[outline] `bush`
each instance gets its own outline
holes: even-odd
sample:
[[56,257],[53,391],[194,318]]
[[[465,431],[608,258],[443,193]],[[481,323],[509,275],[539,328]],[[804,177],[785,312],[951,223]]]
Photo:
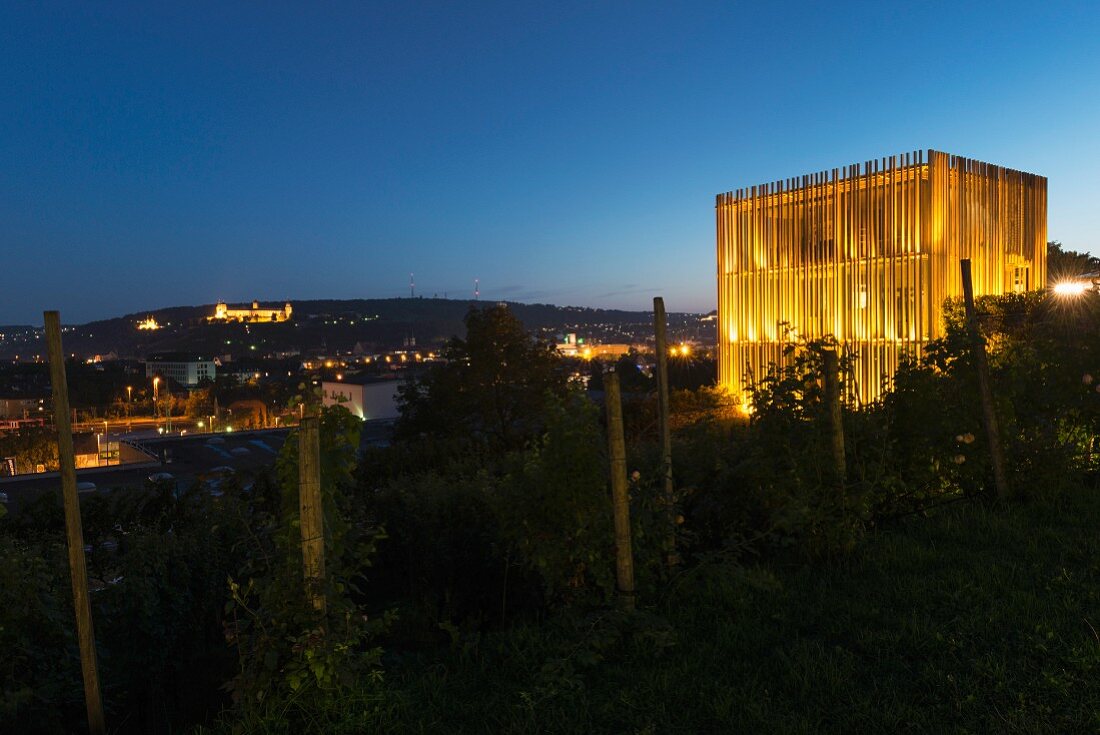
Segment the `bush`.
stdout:
[[291,432],[276,461],[277,493],[282,498],[253,514],[247,536],[250,545],[243,565],[229,582],[230,600],[225,604],[227,641],[238,651],[239,671],[228,686],[240,711],[247,716],[263,716],[270,704],[303,695],[318,704],[380,679],[381,650],[370,643],[385,625],[385,616],[372,620],[353,598],[369,564],[379,532],[345,494],[351,486],[359,438],[359,421],[340,405],[320,411],[320,467],[325,539],[325,575],[319,591],[326,601],[326,610],[315,609],[304,585],[299,511],[297,435]]

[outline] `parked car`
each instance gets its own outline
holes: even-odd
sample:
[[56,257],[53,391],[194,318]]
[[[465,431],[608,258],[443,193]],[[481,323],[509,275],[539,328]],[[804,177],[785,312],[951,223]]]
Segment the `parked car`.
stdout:
[[219,466],[212,468],[202,475],[201,487],[209,492],[212,497],[219,497],[224,494],[222,487],[223,483],[231,477],[235,476],[236,472],[232,467],[226,466]]
[[92,482],[88,481],[78,482],[76,486],[77,492],[81,494],[88,493],[92,493],[96,492],[97,488],[96,484]]

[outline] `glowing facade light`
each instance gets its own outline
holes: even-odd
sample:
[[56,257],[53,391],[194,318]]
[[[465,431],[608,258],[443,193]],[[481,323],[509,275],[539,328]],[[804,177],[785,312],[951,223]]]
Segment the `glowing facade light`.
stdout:
[[942,335],[942,306],[946,298],[961,297],[960,258],[972,260],[975,295],[1011,293],[1037,289],[1046,281],[1046,178],[931,150],[913,153],[720,194],[716,202],[719,324],[719,382],[738,395],[750,379],[762,378],[770,363],[783,363],[789,347],[809,340],[837,339],[856,360],[846,383],[849,394],[867,403],[881,394],[884,376],[893,376],[904,352],[918,353],[927,342]]

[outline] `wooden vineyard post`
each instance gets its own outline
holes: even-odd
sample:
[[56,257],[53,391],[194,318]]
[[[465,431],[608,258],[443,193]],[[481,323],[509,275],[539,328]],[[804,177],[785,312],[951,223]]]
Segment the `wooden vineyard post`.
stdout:
[[304,580],[307,593],[314,609],[324,614],[326,610],[326,601],[323,591],[323,584],[325,575],[323,509],[321,494],[319,418],[315,416],[308,416],[301,419],[299,430],[299,500]]
[[961,272],[967,329],[977,371],[984,426],[988,443],[998,500],[1006,501],[1009,493],[1000,438],[999,426],[994,407],[985,344],[980,332],[975,308],[970,259],[960,259]]
[[628,487],[627,480],[625,442],[624,438],[619,377],[615,372],[609,372],[604,377],[608,432],[616,558],[616,582],[622,605],[629,610],[635,609],[635,594]]
[[655,343],[658,384],[658,422],[661,446],[661,461],[664,499],[669,511],[670,531],[669,537],[668,560],[670,566],[678,562],[676,548],[674,510],[673,506],[674,494],[670,422],[670,403],[668,374],[667,321],[663,297],[654,297],[654,317]]
[[831,448],[834,478],[843,496],[846,483],[846,466],[843,418],[840,397],[839,364],[838,354],[835,348],[827,348],[822,351],[824,379],[825,397],[831,442]]
[[44,317],[60,469],[70,571],[89,730],[92,735],[101,735],[106,731],[97,666],[94,632],[86,570],[79,501],[76,485],[75,461],[64,358],[61,342],[61,332],[59,311],[46,311]]

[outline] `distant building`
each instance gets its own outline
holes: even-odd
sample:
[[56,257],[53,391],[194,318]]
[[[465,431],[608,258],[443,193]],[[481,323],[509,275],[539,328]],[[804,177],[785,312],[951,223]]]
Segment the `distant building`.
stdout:
[[146,377],[160,376],[171,379],[182,385],[190,387],[196,386],[204,380],[214,381],[216,374],[216,367],[213,359],[184,353],[164,353],[149,356],[146,361]]
[[556,349],[562,356],[574,357],[578,355],[579,350],[583,348],[583,338],[578,340],[576,333],[568,333],[563,335],[560,341],[556,343]]
[[586,343],[584,338],[578,338],[575,333],[564,334],[563,340],[555,345],[559,354],[566,357],[579,357],[586,360],[597,359],[617,358],[627,354],[633,349],[637,349],[634,345],[623,343]]
[[75,433],[73,437],[74,465],[78,469],[103,466],[119,463],[120,443],[117,439],[113,440],[100,434],[94,433]]
[[322,382],[323,404],[327,406],[342,405],[354,415],[364,420],[393,419],[399,417],[398,404],[398,389],[402,382],[398,379],[361,376],[349,376],[342,380]]
[[960,260],[971,260],[974,295],[1019,293],[1042,288],[1046,282],[1047,182],[1044,177],[930,150],[724,193],[716,199],[718,293],[719,383],[737,393],[766,375],[769,364],[784,362],[790,345],[833,337],[856,361],[846,381],[849,392],[866,403],[882,394],[883,379],[892,377],[904,353],[919,354],[925,344],[943,335],[943,301],[962,296]]
[[213,321],[281,322],[289,320],[292,314],[292,305],[288,301],[281,307],[265,305],[262,306],[258,301],[253,301],[250,308],[231,308],[224,302],[217,302],[215,309],[215,314],[209,318]]
[[13,397],[0,397],[0,418],[7,419],[18,419],[37,418],[45,412],[45,398],[20,396]]

